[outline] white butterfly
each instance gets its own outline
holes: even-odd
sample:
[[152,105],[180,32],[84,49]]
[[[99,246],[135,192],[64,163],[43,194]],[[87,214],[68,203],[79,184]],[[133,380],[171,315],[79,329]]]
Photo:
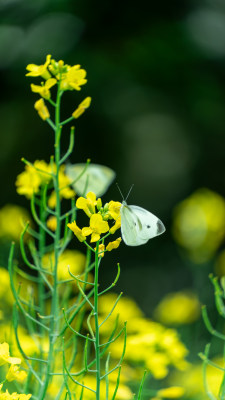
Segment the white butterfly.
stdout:
[[96,164],[90,164],[88,165],[80,163],[82,164],[70,164],[66,166],[65,174],[73,181],[76,181],[72,185],[76,193],[80,196],[85,196],[89,192],[94,192],[97,197],[102,196],[107,190],[115,178],[116,174],[113,170],[105,166]]
[[124,200],[120,209],[121,221],[121,228],[122,238],[126,245],[131,246],[138,246],[147,243],[149,239],[153,238],[165,232],[165,227],[161,220],[151,213],[143,208],[134,205],[128,206]]

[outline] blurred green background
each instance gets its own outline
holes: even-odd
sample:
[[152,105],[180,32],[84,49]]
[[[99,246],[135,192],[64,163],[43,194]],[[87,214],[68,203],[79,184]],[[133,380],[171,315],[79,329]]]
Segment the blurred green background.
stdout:
[[[122,245],[116,254],[112,252],[105,261],[100,275],[103,285],[112,280],[116,272],[116,262],[121,262],[121,276],[117,289],[134,298],[149,317],[163,295],[168,292],[191,288],[197,291],[202,302],[208,300],[208,293],[212,292],[207,273],[213,270],[213,261],[200,266],[193,265],[182,253],[171,235],[171,228],[174,206],[198,188],[206,187],[225,196],[224,151],[225,129],[225,0],[192,1],[188,0],[170,2],[166,0],[145,2],[75,0],[0,0],[0,53],[1,87],[0,119],[1,123],[0,154],[1,207],[8,203],[18,204],[29,208],[28,201],[15,192],[15,178],[25,168],[20,160],[22,156],[31,161],[38,159],[48,160],[53,151],[53,138],[51,128],[39,118],[33,106],[38,97],[30,91],[30,84],[33,80],[25,77],[25,68],[28,63],[42,64],[47,53],[72,65],[78,63],[87,70],[88,84],[83,87],[81,92],[65,94],[63,114],[68,117],[84,97],[91,96],[93,100],[91,107],[76,123],[76,145],[70,162],[85,162],[88,157],[95,163],[107,165],[116,171],[118,184],[125,195],[134,184],[128,203],[142,206],[160,217],[168,229],[164,235],[151,241],[147,245],[133,248]],[[105,202],[111,200],[122,201],[114,183],[104,198]],[[66,151],[70,131],[64,130],[64,150]]]

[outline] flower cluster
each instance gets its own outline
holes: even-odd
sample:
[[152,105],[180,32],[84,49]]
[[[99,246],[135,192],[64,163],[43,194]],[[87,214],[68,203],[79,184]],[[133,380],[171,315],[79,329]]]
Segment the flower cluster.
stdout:
[[[68,226],[73,232],[78,239],[78,240],[82,242],[86,241],[87,237],[91,235],[90,243],[98,242],[99,241],[103,242],[105,238],[111,234],[115,234],[116,230],[120,228],[121,224],[120,211],[121,203],[117,202],[111,201],[102,206],[102,202],[100,198],[96,199],[96,195],[92,192],[86,194],[86,198],[82,197],[79,197],[76,202],[76,207],[83,210],[90,220],[89,221],[89,226],[80,229],[75,221],[68,223]],[[108,243],[106,247],[104,243],[99,244],[99,256],[103,257],[105,251],[110,251],[119,247],[121,240],[120,236],[114,241]],[[101,237],[102,234],[106,234],[102,238]]]
[[[40,117],[44,120],[50,119],[50,114],[48,109],[44,101],[44,99],[54,105],[54,102],[51,101],[51,89],[57,85],[61,93],[68,90],[72,91],[73,90],[80,91],[82,86],[87,83],[86,75],[86,71],[82,69],[80,65],[76,65],[72,66],[65,64],[63,60],[57,61],[51,58],[51,55],[47,55],[45,63],[43,65],[29,64],[27,66],[28,73],[25,75],[31,77],[41,77],[43,80],[40,85],[31,84],[31,88],[32,92],[37,93],[42,97],[35,102],[34,106],[38,113]],[[86,97],[78,106],[72,114],[72,118],[78,119],[90,105],[91,101],[91,97]]]
[[[21,359],[16,357],[11,357],[10,355],[9,348],[9,344],[5,342],[1,344],[0,345],[0,366],[4,365],[5,364],[10,364],[10,367],[7,372],[5,380],[1,383],[0,387],[0,391],[2,391],[2,388],[5,381],[11,382],[15,380],[19,382],[23,382],[26,378],[27,374],[24,370],[20,370],[19,364],[21,364]],[[5,392],[0,392],[0,400],[11,400],[9,399],[16,400],[29,400],[31,396],[31,394],[25,395],[27,394],[20,394],[14,393],[10,394],[7,389]]]
[[[41,190],[39,189],[47,184],[50,184],[54,176],[56,169],[55,163],[51,163],[47,164],[44,160],[36,160],[33,164],[25,165],[25,170],[17,176],[16,185],[18,194],[27,196],[27,198],[31,198],[33,194],[36,194]],[[73,198],[75,196],[75,192],[69,186],[71,181],[65,173],[65,165],[61,165],[59,172],[59,183],[60,197],[67,199]],[[53,190],[49,198],[49,207],[54,208],[56,203],[56,194]]]
[[[10,394],[7,389],[4,393],[0,393],[0,400],[28,400],[30,399],[32,395],[31,394],[25,395],[27,394],[19,394],[15,392],[14,392],[11,394]],[[0,387],[1,389],[1,385]]]
[[[118,314],[122,320],[127,320],[127,330],[126,351],[124,361],[133,364],[141,365],[149,370],[156,380],[164,378],[168,375],[170,366],[172,366],[179,370],[183,371],[187,369],[189,364],[185,359],[188,353],[188,351],[184,344],[180,341],[177,331],[174,329],[169,329],[160,324],[150,320],[144,316],[142,312],[137,305],[132,299],[125,297],[121,297],[109,319],[101,328],[101,334],[107,337],[113,328]],[[112,309],[117,299],[117,294],[110,293],[99,298],[99,310],[100,314],[99,323],[105,320],[108,310]],[[124,345],[122,337],[110,345],[111,358],[119,359]]]

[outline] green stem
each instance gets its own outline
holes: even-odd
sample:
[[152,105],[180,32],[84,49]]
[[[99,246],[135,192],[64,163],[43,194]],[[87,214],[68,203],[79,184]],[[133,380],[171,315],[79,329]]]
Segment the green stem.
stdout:
[[[38,294],[40,312],[43,316],[45,314],[45,310],[44,293],[44,285],[42,277],[39,272]],[[45,244],[46,234],[42,226],[40,224],[39,229],[39,233],[40,237],[39,244],[39,249],[40,265],[42,269],[42,258],[44,254],[45,248]],[[43,187],[41,193],[40,212],[40,219],[43,224],[45,223],[46,214],[43,205]],[[41,334],[43,334],[43,331],[41,331]]]
[[[58,292],[57,269],[59,256],[60,242],[61,215],[61,207],[59,189],[59,180],[60,158],[60,139],[61,135],[60,116],[60,103],[61,95],[60,88],[58,85],[57,97],[56,101],[55,124],[55,156],[56,172],[54,178],[54,188],[56,195],[56,210],[55,208],[57,224],[54,240],[54,259],[55,261],[53,277],[53,292],[51,306],[51,314],[55,317],[58,313]],[[39,400],[44,400],[50,380],[51,374],[53,368],[54,362],[54,347],[57,336],[57,319],[53,318],[52,317],[50,326],[49,343],[48,363],[44,385],[39,396]]]
[[96,400],[100,400],[100,382],[101,378],[100,373],[100,347],[99,334],[98,313],[98,279],[99,261],[98,257],[99,247],[99,242],[96,243],[95,260],[95,277],[94,284],[95,282],[94,291],[94,310],[95,330],[95,347],[96,367]]

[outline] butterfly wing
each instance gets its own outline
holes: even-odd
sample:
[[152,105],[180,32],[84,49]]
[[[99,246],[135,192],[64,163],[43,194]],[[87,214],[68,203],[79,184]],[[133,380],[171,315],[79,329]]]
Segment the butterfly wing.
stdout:
[[136,246],[144,244],[150,239],[161,234],[166,230],[163,224],[155,215],[144,209],[140,207],[136,206],[128,206],[123,204],[121,208],[121,227],[122,237],[125,243],[130,246]]
[[96,164],[90,164],[82,175],[82,172],[85,168],[86,164],[82,164],[66,165],[66,173],[72,181],[77,179],[81,173],[81,177],[72,185],[76,193],[81,196],[85,196],[90,191],[95,193],[97,197],[102,196],[107,190],[115,178],[115,172],[111,169],[105,166],[100,165]]

